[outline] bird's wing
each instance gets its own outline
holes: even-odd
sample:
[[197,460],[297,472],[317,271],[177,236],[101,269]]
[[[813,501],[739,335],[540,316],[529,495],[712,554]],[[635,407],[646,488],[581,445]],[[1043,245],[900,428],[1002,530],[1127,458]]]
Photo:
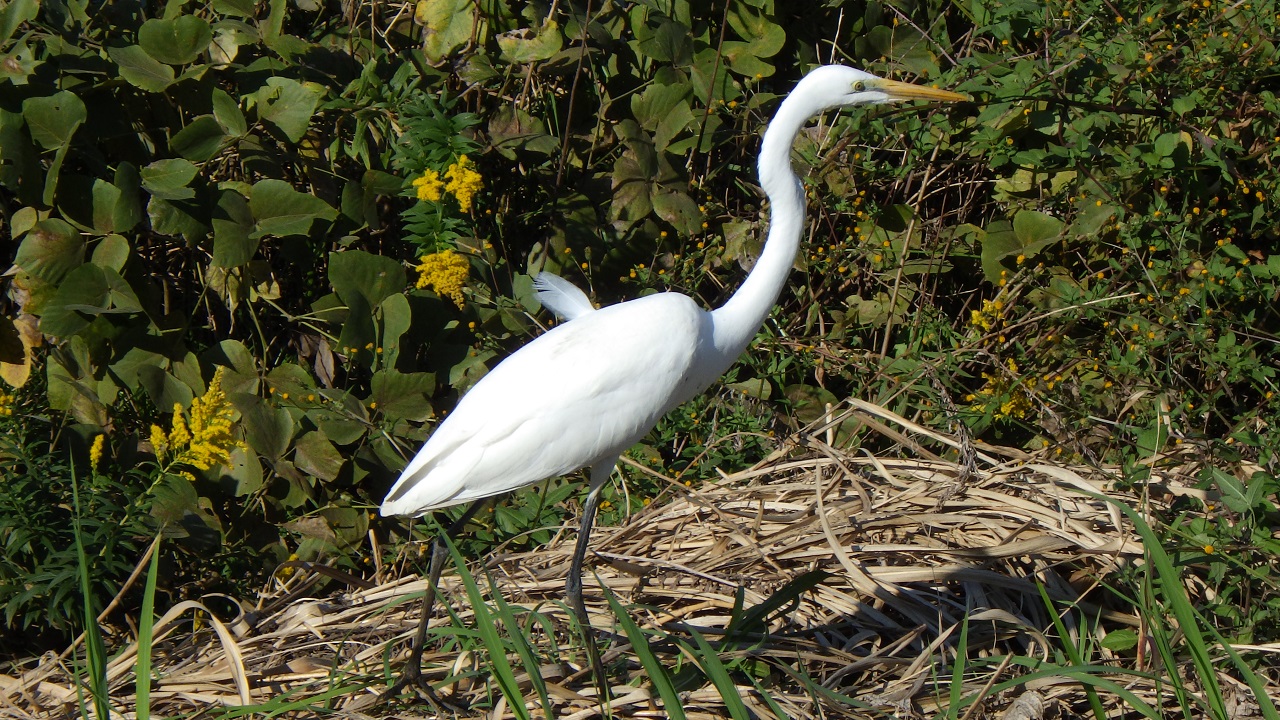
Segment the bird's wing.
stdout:
[[504,492],[613,458],[639,440],[668,409],[689,396],[690,377],[702,377],[691,368],[706,331],[705,314],[687,297],[666,293],[600,309],[551,330],[504,360],[469,391],[413,459],[388,494],[381,508],[382,515],[419,515],[434,509]]
[[539,301],[556,315],[565,320],[571,320],[596,310],[587,295],[578,287],[558,276],[545,272],[541,272],[534,278],[534,286],[537,292]]

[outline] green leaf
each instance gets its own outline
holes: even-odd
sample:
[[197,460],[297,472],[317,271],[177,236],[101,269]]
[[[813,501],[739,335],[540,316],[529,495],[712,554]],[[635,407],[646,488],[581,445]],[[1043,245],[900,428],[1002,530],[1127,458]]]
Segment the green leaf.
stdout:
[[631,96],[630,107],[633,115],[643,128],[652,131],[656,129],[678,104],[684,103],[687,108],[686,98],[690,95],[687,83],[681,84],[651,84],[641,92]]
[[190,15],[183,15],[172,19],[151,19],[144,22],[138,32],[138,40],[141,47],[148,55],[158,61],[172,65],[182,65],[194,62],[212,41],[212,33],[209,23],[201,18]]
[[254,224],[249,202],[239,193],[233,190],[224,190],[219,193],[218,200],[213,210],[211,223],[213,227],[214,241],[212,258],[211,262],[213,266],[228,268],[238,267],[249,262],[257,252],[260,240],[251,236]]
[[109,290],[107,278],[103,269],[91,263],[85,263],[68,273],[53,297],[44,307],[40,326],[43,333],[57,337],[66,338],[77,333],[88,325],[96,311],[106,309],[109,305]]
[[51,96],[29,98],[22,102],[22,113],[32,138],[46,149],[57,149],[68,145],[77,128],[87,119],[87,111],[82,101],[73,92],[63,90]]
[[119,234],[111,234],[103,238],[94,249],[91,258],[91,262],[106,269],[110,269],[118,273],[122,271],[131,251],[128,240]]
[[784,47],[786,35],[782,25],[767,13],[755,14],[745,3],[733,3],[727,18],[731,27],[739,37],[747,43],[750,54],[758,58],[773,57]]
[[406,284],[406,277],[403,265],[394,259],[357,250],[330,253],[328,275],[329,281],[342,301],[349,306],[354,305],[354,299],[358,297],[364,301],[367,308],[377,307],[389,296],[403,291]]
[[267,178],[256,183],[252,187],[249,204],[256,228],[250,237],[304,235],[309,233],[312,225],[316,220],[333,221],[337,216],[337,211],[319,198],[296,190],[286,182]]
[[664,192],[660,191],[654,193],[652,199],[653,209],[656,214],[675,228],[678,233],[685,236],[690,236],[701,230],[702,214],[694,200],[682,192]]
[[174,82],[175,76],[173,68],[154,59],[136,44],[123,47],[107,47],[108,57],[117,64],[121,76],[129,83],[143,90],[157,93],[162,92]]
[[153,492],[151,510],[151,514],[164,525],[178,525],[185,514],[199,510],[199,496],[191,482],[183,477],[172,475],[158,485]]
[[743,394],[763,400],[767,400],[771,397],[772,387],[770,382],[763,378],[756,378],[748,380],[734,383],[730,383],[725,386],[730,389]]
[[733,97],[737,97],[739,93],[734,87],[728,72],[727,64],[723,62],[723,57],[713,48],[707,48],[697,53],[691,67],[691,80],[695,95],[704,105],[716,100],[727,100]]
[[93,228],[100,233],[128,232],[142,219],[142,212],[136,193],[123,191],[114,184],[103,179],[96,179],[92,185]]
[[179,200],[169,200],[159,197],[152,197],[148,205],[148,214],[153,230],[163,235],[179,236],[193,242],[207,235],[210,230],[200,218],[207,218],[207,212],[197,204]]
[[39,10],[39,2],[35,0],[13,0],[0,10],[0,46],[7,46],[14,32],[21,26],[37,17]]
[[108,286],[108,299],[111,312],[138,313],[143,311],[141,302],[132,288],[116,270],[108,267],[102,267]]
[[290,394],[295,401],[307,394],[313,393],[316,389],[314,377],[302,367],[294,363],[286,362],[275,367],[267,374],[267,383],[269,388],[278,394]]
[[303,472],[326,481],[333,481],[337,476],[345,459],[320,429],[302,434],[295,444],[295,465]]
[[794,384],[785,388],[784,394],[791,403],[796,417],[803,423],[809,423],[825,416],[827,412],[827,405],[837,405],[840,401],[828,390],[818,386],[803,384]]
[[216,154],[227,139],[219,122],[213,115],[203,115],[192,121],[170,139],[170,149],[188,160],[195,162],[205,162]]
[[563,39],[557,23],[548,17],[538,30],[529,29],[519,29],[499,34],[496,38],[497,43],[504,59],[512,63],[525,63],[546,60],[554,56],[562,47]]
[[13,263],[32,276],[51,284],[59,284],[69,272],[84,263],[85,243],[80,234],[65,221],[54,217],[36,223],[22,240]]
[[[43,204],[42,191],[45,182],[45,171],[40,158],[40,150],[30,138],[26,128],[26,123],[21,113],[7,111],[0,107],[0,163],[0,185],[18,202],[28,205],[27,213],[35,215],[34,205]],[[9,233],[16,238],[24,228],[13,224]]]
[[1099,643],[1102,647],[1114,652],[1124,652],[1132,649],[1137,646],[1138,638],[1137,633],[1133,630],[1129,628],[1122,628],[1108,633]]
[[328,507],[319,511],[318,515],[324,519],[335,544],[349,552],[355,551],[357,545],[368,538],[369,515],[363,509],[350,507]]
[[266,400],[250,393],[228,393],[228,398],[240,413],[245,430],[245,436],[250,446],[270,462],[274,463],[282,457],[287,451],[294,432],[294,421],[287,410],[269,405]]
[[432,417],[433,409],[429,398],[435,390],[435,374],[422,372],[404,373],[394,370],[388,369],[376,372],[371,379],[371,395],[379,411],[391,418],[401,418],[414,421],[423,421]]
[[752,44],[738,41],[725,41],[722,48],[729,67],[734,72],[745,77],[768,77],[774,74],[775,70],[774,66],[760,59],[753,50]]
[[77,421],[90,425],[105,426],[109,419],[105,407],[99,397],[100,383],[93,377],[93,368],[89,355],[89,350],[83,338],[76,336],[71,338],[64,347],[68,352],[49,356],[46,364],[47,394],[50,407],[55,410],[69,411]]
[[213,115],[227,134],[238,137],[247,134],[248,130],[246,120],[237,101],[220,88],[213,88],[212,96]]
[[230,479],[234,486],[235,497],[242,497],[256,493],[262,488],[264,476],[263,469],[256,452],[249,451],[242,447],[237,447],[231,453],[229,462],[222,470],[222,477]]
[[648,35],[645,31],[649,28],[638,27],[636,31],[637,40],[633,44],[639,54],[650,59],[663,63],[671,63],[677,66],[687,65],[692,54],[693,40],[689,27],[673,20],[664,19],[662,23]]
[[1062,221],[1049,215],[1037,211],[1027,210],[1019,210],[1013,218],[1013,230],[1024,254],[1030,254],[1057,240],[1061,236],[1064,225]]
[[193,198],[196,192],[189,185],[198,173],[198,167],[184,159],[171,158],[154,162],[141,169],[140,174],[142,187],[154,197],[171,200],[179,200]]
[[400,339],[412,324],[412,311],[408,300],[404,294],[396,292],[388,296],[379,306],[379,312],[382,322],[380,345],[383,349],[383,362],[386,367],[395,367],[397,363],[400,349]]
[[414,18],[415,22],[422,27],[422,51],[430,63],[435,64],[447,58],[458,48],[471,39],[476,25],[476,10],[474,0],[424,0],[417,5]]
[[213,0],[211,6],[214,11],[220,14],[229,15],[233,15],[246,18],[253,18],[256,13],[257,4],[255,0]]
[[913,27],[905,23],[896,26],[878,25],[867,34],[867,38],[877,53],[903,64],[915,74],[927,77],[936,76],[940,71],[931,51],[930,40]]
[[337,404],[343,405],[346,412],[334,412],[323,406],[309,410],[307,417],[321,429],[332,442],[341,445],[350,445],[363,437],[369,428],[368,421],[367,408],[352,396],[346,395],[337,399]]
[[256,393],[258,385],[257,363],[253,356],[245,345],[239,341],[230,339],[222,341],[217,345],[205,351],[201,359],[205,363],[224,367],[223,386],[225,393],[238,392]]
[[697,644],[696,649],[683,642],[690,654],[698,663],[703,671],[716,687],[730,716],[736,720],[748,720],[752,715],[745,706],[732,678],[713,647],[693,628],[689,626],[688,631]]
[[260,119],[276,128],[294,143],[299,142],[306,133],[312,116],[320,100],[319,93],[296,81],[288,78],[274,76],[267,79],[267,85],[256,94]]
[[158,366],[150,365],[144,365],[137,368],[137,376],[139,384],[157,408],[167,411],[178,405],[185,407],[189,407],[195,394],[190,386],[180,380],[173,374]]
[[146,366],[167,367],[169,361],[167,357],[160,353],[137,346],[129,348],[118,360],[108,366],[112,373],[123,382],[131,390],[136,391],[140,390],[139,372],[141,368]]
[[1154,143],[1154,151],[1161,157],[1168,157],[1173,155],[1182,140],[1178,133],[1164,133],[1157,137]]
[[756,231],[756,223],[742,220],[734,220],[724,224],[722,228],[725,240],[724,259],[730,261],[736,261],[741,265],[746,266],[747,261],[752,261],[758,256],[761,249],[761,241],[759,235]]
[[1152,424],[1137,433],[1136,442],[1139,453],[1144,457],[1152,457],[1163,449],[1169,438],[1169,426],[1166,418],[1157,418]]

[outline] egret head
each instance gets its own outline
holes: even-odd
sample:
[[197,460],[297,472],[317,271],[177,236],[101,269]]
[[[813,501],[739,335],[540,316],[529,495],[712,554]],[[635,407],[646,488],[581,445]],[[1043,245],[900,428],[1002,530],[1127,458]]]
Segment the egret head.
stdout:
[[843,66],[831,65],[816,68],[805,76],[793,91],[792,96],[802,95],[811,99],[816,106],[815,110],[824,110],[853,105],[880,104],[910,100],[918,100],[950,102],[968,100],[967,96],[961,94],[929,87],[884,79],[863,71]]

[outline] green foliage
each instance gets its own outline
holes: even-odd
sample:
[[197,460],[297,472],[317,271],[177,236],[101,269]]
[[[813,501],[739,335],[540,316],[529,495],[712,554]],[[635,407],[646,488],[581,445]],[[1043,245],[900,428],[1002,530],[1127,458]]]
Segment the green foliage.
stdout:
[[[136,489],[128,483],[102,477],[80,478],[82,492],[78,518],[74,512],[73,472],[64,459],[48,452],[48,442],[13,443],[16,436],[0,432],[0,455],[6,467],[5,483],[0,483],[0,538],[6,550],[0,562],[0,595],[6,627],[39,637],[47,633],[69,633],[82,624],[85,610],[82,590],[101,607],[119,589],[113,579],[121,579],[131,572],[143,546],[136,537],[144,527],[136,512],[131,511],[130,498]],[[93,560],[95,571],[85,587],[80,576],[79,545]]]
[[[354,572],[367,568],[369,530],[397,539],[403,531],[368,512],[437,420],[496,362],[539,331],[532,275],[549,269],[588,289],[602,303],[674,288],[715,306],[739,283],[763,237],[753,166],[759,134],[777,101],[810,65],[832,59],[971,93],[975,102],[946,108],[882,107],[832,117],[800,138],[795,152],[814,214],[805,247],[775,315],[722,386],[668,417],[632,457],[688,485],[767,455],[778,433],[820,419],[848,397],[867,397],[923,424],[1075,459],[1123,463],[1138,483],[1149,464],[1182,463],[1189,448],[1209,462],[1266,468],[1249,483],[1205,470],[1205,486],[1223,493],[1226,511],[1187,510],[1172,530],[1187,548],[1176,559],[1217,589],[1210,614],[1243,638],[1271,642],[1280,632],[1269,574],[1229,572],[1272,556],[1276,405],[1277,169],[1276,14],[1229,4],[1171,1],[1142,7],[1091,0],[949,4],[835,2],[783,7],[770,0],[622,4],[527,6],[435,0],[396,20],[281,0],[157,6],[18,1],[0,11],[0,183],[12,251],[0,326],[0,374],[19,397],[1,452],[14,473],[0,488],[0,596],[9,628],[43,627],[70,634],[78,622],[76,564],[68,529],[70,456],[83,467],[88,438],[105,433],[109,450],[82,508],[82,541],[95,562],[91,593],[110,598],[156,531],[171,535],[158,593],[181,597],[223,583],[257,584],[287,558],[324,559]],[[219,367],[242,445],[218,467],[158,471],[153,425],[167,438],[206,390]],[[579,486],[560,479],[499,504],[460,545],[465,554],[547,540]],[[662,495],[666,482],[626,470],[624,483],[607,489],[600,518],[606,523]],[[448,250],[466,261],[459,287],[422,283],[421,256]],[[851,423],[831,428],[837,444],[872,442]]]

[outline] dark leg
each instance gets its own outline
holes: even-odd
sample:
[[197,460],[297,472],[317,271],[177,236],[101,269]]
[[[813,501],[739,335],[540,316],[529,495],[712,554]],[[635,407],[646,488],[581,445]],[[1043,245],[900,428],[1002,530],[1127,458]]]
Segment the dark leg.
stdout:
[[456,535],[485,503],[487,499],[481,499],[472,503],[460,517],[438,535],[433,542],[426,589],[424,594],[422,615],[416,631],[409,658],[399,680],[380,697],[384,700],[397,696],[406,686],[414,685],[422,689],[431,701],[438,705],[442,704],[436,696],[430,684],[421,677],[421,660],[437,591],[437,586],[448,551],[444,540],[445,536],[452,538]]
[[613,463],[592,467],[590,490],[583,511],[579,534],[566,584],[566,595],[575,614],[582,632],[599,695],[600,703],[610,701],[609,685],[595,640],[582,593],[582,578],[583,566],[589,543],[589,538],[600,500],[600,492],[612,471]]

